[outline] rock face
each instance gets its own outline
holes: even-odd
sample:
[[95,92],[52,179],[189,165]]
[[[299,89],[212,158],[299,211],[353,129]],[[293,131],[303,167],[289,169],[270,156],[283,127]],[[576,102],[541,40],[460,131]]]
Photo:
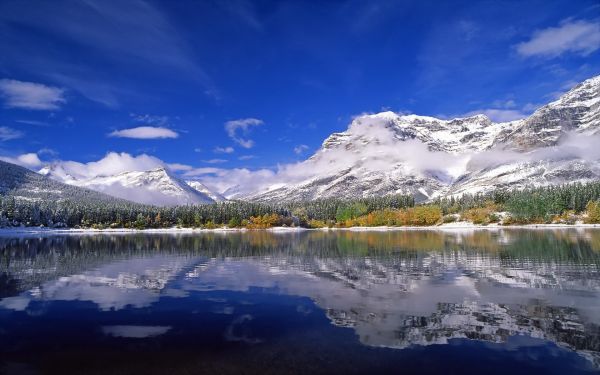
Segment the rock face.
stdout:
[[540,108],[527,119],[517,122],[513,128],[509,128],[497,138],[496,143],[505,143],[517,151],[529,151],[536,148],[556,145],[566,132],[579,131],[589,131],[595,134],[600,128],[600,75],[581,83],[557,100]]
[[600,143],[600,75],[579,84],[559,99],[540,108],[528,118],[504,123],[494,123],[484,115],[446,120],[426,116],[404,115],[388,112],[357,117],[345,132],[335,133],[328,137],[313,156],[284,172],[282,181],[257,192],[241,193],[234,188],[236,198],[264,201],[281,201],[312,199],[327,197],[356,197],[403,193],[414,194],[420,201],[442,195],[482,192],[500,188],[519,188],[579,181],[583,182],[600,178],[600,154],[592,146],[596,140]]
[[199,191],[189,185],[169,171],[162,167],[146,171],[134,171],[105,176],[99,176],[83,179],[66,174],[59,164],[44,167],[40,173],[59,181],[101,192],[117,197],[144,204],[165,205],[181,205],[207,203],[215,202],[206,192]]

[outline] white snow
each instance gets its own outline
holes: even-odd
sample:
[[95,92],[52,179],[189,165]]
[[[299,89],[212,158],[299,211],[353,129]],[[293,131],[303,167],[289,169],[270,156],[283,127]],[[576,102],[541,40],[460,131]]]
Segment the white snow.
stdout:
[[217,200],[211,197],[219,198],[219,195],[213,193],[206,187],[203,192],[187,184],[165,168],[161,167],[146,171],[136,171],[124,172],[113,175],[100,175],[89,178],[83,178],[77,179],[69,175],[65,175],[63,170],[58,163],[44,168],[39,172],[61,182],[101,192],[117,197],[140,203],[159,205],[179,205],[211,203]]

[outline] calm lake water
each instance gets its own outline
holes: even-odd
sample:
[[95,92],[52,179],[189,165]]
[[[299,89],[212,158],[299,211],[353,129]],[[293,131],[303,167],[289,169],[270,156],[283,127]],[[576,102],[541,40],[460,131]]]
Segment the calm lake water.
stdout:
[[600,230],[516,230],[447,232],[436,231],[271,233],[267,232],[189,234],[77,235],[16,238],[0,236],[0,372],[7,374],[239,374],[322,374],[571,374],[598,373],[600,365]]

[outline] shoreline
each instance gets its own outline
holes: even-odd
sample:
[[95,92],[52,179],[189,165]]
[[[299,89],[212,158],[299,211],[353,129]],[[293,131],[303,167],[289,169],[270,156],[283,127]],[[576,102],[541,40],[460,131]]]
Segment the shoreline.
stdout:
[[103,229],[81,228],[49,228],[27,227],[0,228],[0,236],[23,235],[53,235],[76,234],[182,234],[205,233],[237,233],[253,231],[262,231],[274,233],[288,233],[310,231],[333,231],[370,232],[405,231],[446,231],[524,229],[535,230],[558,229],[600,229],[600,224],[533,224],[511,225],[504,226],[496,224],[482,225],[465,222],[458,222],[432,226],[387,226],[365,227],[360,226],[343,228],[314,228],[292,227],[275,227],[263,229],[231,228],[224,227],[211,229],[199,228],[173,228],[145,229],[113,228]]

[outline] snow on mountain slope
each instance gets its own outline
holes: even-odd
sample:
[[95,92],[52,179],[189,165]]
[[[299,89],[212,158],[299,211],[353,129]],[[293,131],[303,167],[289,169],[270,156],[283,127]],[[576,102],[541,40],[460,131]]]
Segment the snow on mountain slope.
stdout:
[[463,175],[453,183],[448,192],[450,194],[472,193],[492,190],[496,188],[523,188],[529,186],[545,186],[555,184],[600,180],[600,101],[600,75],[587,80],[576,86],[557,100],[539,109],[529,118],[515,122],[514,129],[506,128],[500,133],[494,142],[494,147],[484,153],[488,162],[480,163],[481,158],[472,160]]
[[446,194],[472,193],[491,190],[498,187],[515,188],[600,179],[600,154],[593,145],[600,142],[600,75],[581,83],[557,100],[539,109],[528,118],[504,123],[494,123],[484,115],[444,120],[426,116],[402,115],[390,112],[359,116],[353,120],[346,131],[330,135],[315,154],[303,162],[288,166],[279,171],[274,181],[253,192],[240,192],[239,188],[229,189],[239,197],[251,200],[270,201],[315,199],[322,197],[355,197],[403,193],[414,194],[420,201]]
[[496,144],[504,143],[510,148],[521,151],[529,151],[536,148],[556,145],[565,134],[572,131],[597,133],[600,128],[600,76],[596,76],[581,83],[555,101],[540,108],[528,118],[517,122],[514,127],[505,129],[495,140]]
[[8,195],[19,199],[31,201],[57,201],[67,199],[75,202],[92,203],[105,203],[124,202],[111,196],[94,191],[62,183],[41,175],[23,167],[2,161],[0,161],[0,195]]
[[600,162],[596,160],[586,160],[579,158],[567,158],[563,160],[543,160],[509,163],[467,173],[456,180],[445,193],[449,195],[459,195],[466,193],[490,192],[496,189],[521,189],[533,186],[544,186],[579,182],[583,183],[600,180]]
[[137,171],[123,172],[118,174],[105,176],[97,176],[89,178],[76,177],[66,171],[61,164],[53,164],[43,168],[40,173],[56,180],[72,185],[83,187],[117,197],[144,204],[165,205],[182,205],[208,203],[215,202],[209,195],[193,188],[163,167],[145,171]]
[[224,196],[211,190],[199,181],[191,180],[187,180],[184,182],[197,191],[207,196],[213,200],[213,201],[218,202],[227,200]]

